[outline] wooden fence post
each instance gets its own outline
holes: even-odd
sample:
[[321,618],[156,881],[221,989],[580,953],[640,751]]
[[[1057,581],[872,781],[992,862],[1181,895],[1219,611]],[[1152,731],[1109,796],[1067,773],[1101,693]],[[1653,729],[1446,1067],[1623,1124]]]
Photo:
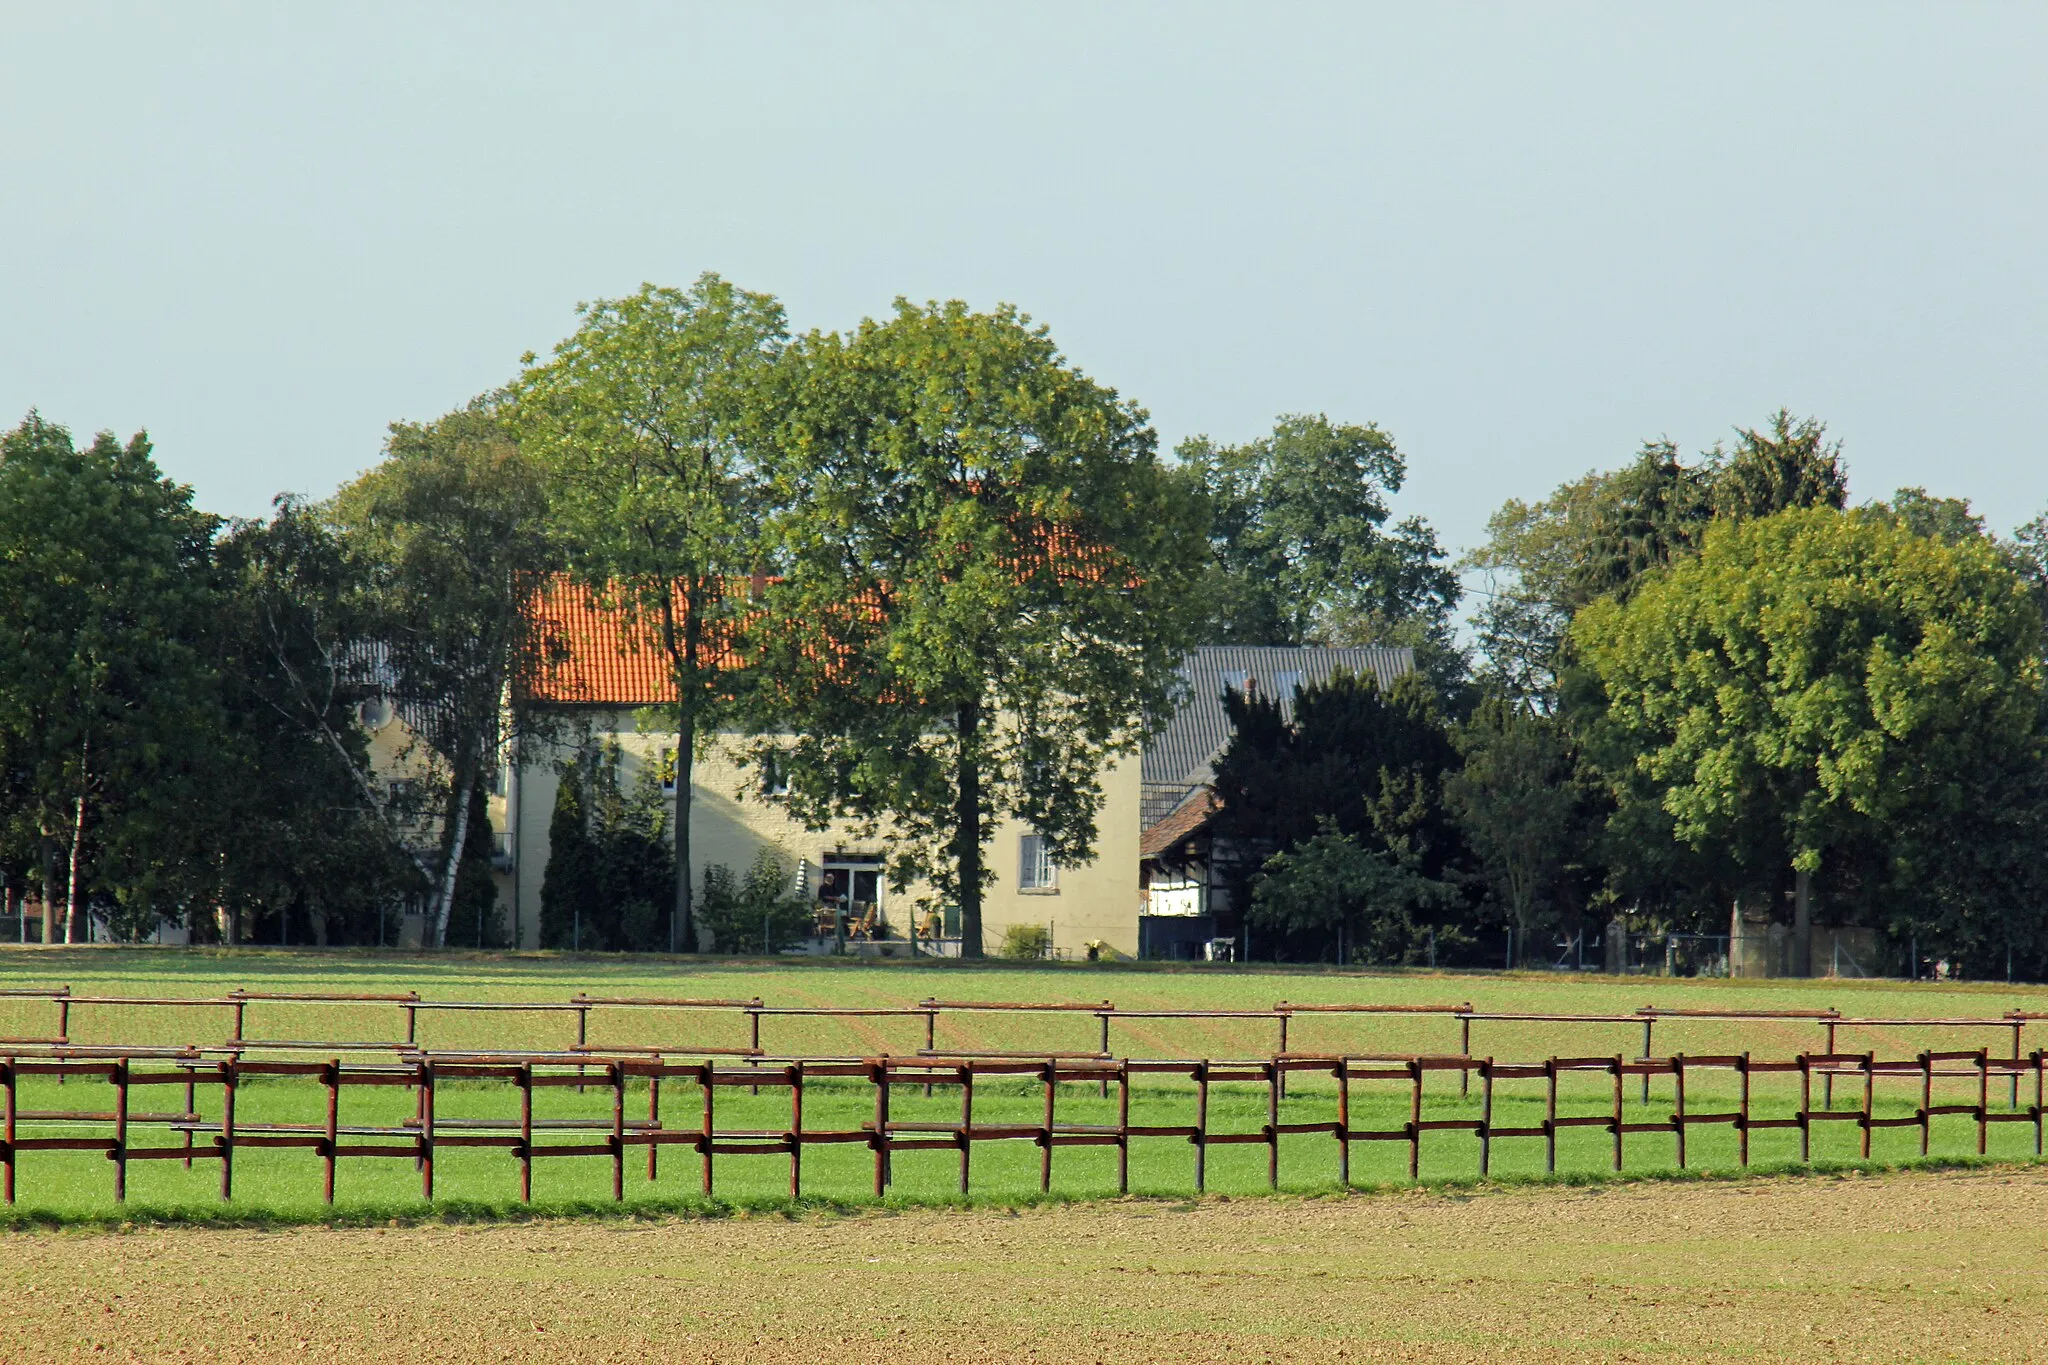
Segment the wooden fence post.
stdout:
[[1195,1170],[1197,1194],[1206,1192],[1206,1160],[1209,1096],[1209,1062],[1205,1060],[1197,1063],[1196,1068],[1197,1089],[1195,1147]]
[[1490,1174],[1491,1124],[1493,1108],[1493,1089],[1492,1058],[1479,1062],[1482,1082],[1482,1110],[1478,1134],[1480,1142],[1480,1173],[1483,1178]]
[[1612,1087],[1613,1119],[1612,1129],[1613,1143],[1613,1169],[1618,1173],[1623,1170],[1625,1109],[1624,1104],[1624,1058],[1618,1053],[1613,1060]]
[[[1645,1016],[1643,1023],[1643,1036],[1642,1059],[1646,1064],[1653,1056],[1653,1038],[1654,1016]],[[1641,1076],[1641,1103],[1647,1107],[1650,1097],[1650,1074],[1647,1067]]]
[[237,1083],[236,1061],[232,1059],[218,1064],[223,1088],[223,1114],[221,1131],[216,1140],[221,1155],[221,1200],[231,1201],[235,1123],[235,1102]]
[[[1460,1054],[1466,1062],[1471,1062],[1471,1019],[1468,1012],[1460,1015],[1461,1031]],[[1460,1068],[1460,1092],[1461,1098],[1469,1096],[1470,1066]]]
[[1673,1054],[1672,1060],[1674,1079],[1674,1107],[1672,1121],[1675,1131],[1675,1137],[1677,1164],[1681,1170],[1686,1169],[1688,1162],[1688,1125],[1686,1119],[1686,1097],[1685,1057],[1682,1052]]
[[420,1062],[420,1102],[421,1122],[418,1133],[419,1168],[421,1172],[423,1200],[432,1201],[434,1194],[434,1145],[437,1102],[434,1064],[430,1061]]
[[191,1169],[194,1140],[193,1126],[197,1122],[196,1099],[196,1066],[187,1064],[184,1068],[185,1073],[184,1096],[184,1116],[186,1123],[183,1142],[184,1151],[183,1162],[185,1169]]
[[1414,1180],[1419,1179],[1421,1135],[1421,1119],[1423,1104],[1423,1069],[1419,1059],[1410,1059],[1408,1066],[1411,1084],[1410,1120],[1408,1125],[1409,1149],[1409,1179]]
[[1800,1135],[1800,1159],[1802,1163],[1811,1164],[1811,1054],[1801,1053],[1798,1060],[1801,1088],[1800,1106],[1797,1116]]
[[1859,1122],[1861,1133],[1861,1158],[1867,1161],[1870,1157],[1874,1100],[1874,1053],[1867,1053],[1862,1056],[1861,1064],[1863,1075],[1863,1105]]
[[323,1072],[323,1080],[327,1089],[327,1104],[326,1121],[323,1137],[325,1164],[323,1192],[325,1204],[332,1205],[335,1200],[336,1171],[338,1156],[338,1133],[339,1099],[341,1083],[341,1066],[338,1058],[331,1058]]
[[1051,1185],[1057,1075],[1057,1061],[1049,1058],[1044,1065],[1043,1074],[1044,1083],[1043,1122],[1040,1138],[1041,1144],[1041,1192],[1049,1194]]
[[1334,1071],[1338,1082],[1338,1113],[1337,1130],[1340,1184],[1348,1188],[1351,1183],[1350,1165],[1351,1149],[1350,1091],[1348,1063],[1340,1058]]
[[2038,1049],[2032,1055],[2036,1081],[2033,1109],[2035,1145],[2036,1156],[2043,1155],[2044,1115],[2048,1112],[2048,1079],[2048,1050]]
[[1751,1090],[1750,1055],[1746,1050],[1739,1058],[1740,1099],[1738,1117],[1739,1164],[1746,1168],[1750,1163],[1750,1124]]
[[[1098,1050],[1106,1059],[1110,1053],[1110,1011],[1109,1002],[1104,1002],[1104,1009],[1098,1012],[1099,1028],[1099,1045]],[[1106,1099],[1108,1095],[1108,1076],[1106,1072],[1101,1075],[1098,1097]]]
[[1118,1179],[1119,1193],[1127,1195],[1129,1191],[1130,1125],[1130,1100],[1131,1096],[1129,1058],[1120,1060],[1118,1071]]
[[1989,1117],[1988,1110],[1988,1049],[1979,1048],[1976,1059],[1978,1070],[1978,1089],[1976,1110],[1977,1128],[1977,1154],[1981,1156],[1987,1154]]
[[4,1199],[10,1205],[16,1201],[16,1156],[15,1147],[17,1120],[17,1083],[14,1056],[9,1056],[0,1062],[0,1084],[4,1084],[4,1123],[4,1150],[0,1150],[0,1159],[4,1159],[4,1168],[0,1168],[0,1175],[4,1175]]
[[800,1062],[786,1064],[784,1072],[791,1094],[790,1197],[793,1201],[801,1198],[801,1172],[804,1122],[803,1113],[803,1070]]
[[521,1164],[521,1198],[523,1202],[532,1202],[533,1148],[533,1064],[530,1060],[522,1063],[518,1080],[521,1092],[521,1126],[519,1152]]
[[973,1071],[970,1063],[963,1062],[960,1067],[960,1077],[962,1089],[959,1163],[959,1192],[963,1197],[969,1195],[973,1118]]
[[116,1093],[112,1158],[115,1166],[115,1202],[125,1202],[127,1182],[127,1134],[130,1096],[130,1061],[124,1057],[116,1062],[113,1069],[113,1077]]
[[889,1120],[889,1080],[886,1060],[870,1065],[870,1079],[875,1088],[875,1104],[873,1122],[873,1193],[876,1198],[884,1197],[887,1181],[887,1128]]
[[[612,1130],[609,1143],[611,1151],[613,1195],[615,1202],[622,1202],[624,1197],[625,1121],[624,1116],[627,1085],[627,1076],[624,1061],[612,1061],[607,1068],[612,1091]],[[707,1086],[707,1104],[709,1090]]]
[[[657,1058],[649,1075],[647,1167],[647,1178],[649,1182],[657,1181],[659,1143],[654,1140],[660,1129],[661,1059]],[[760,1089],[756,1086],[753,1093],[758,1094]]]
[[1550,1057],[1543,1063],[1546,1082],[1546,1108],[1543,1126],[1546,1144],[1546,1174],[1554,1174],[1556,1170],[1557,1138],[1556,1128],[1558,1075],[1556,1057]]
[[701,1191],[707,1199],[714,1194],[715,1182],[713,1153],[716,1133],[715,1102],[715,1076],[714,1063],[708,1059],[701,1064],[698,1074],[701,1084],[702,1105],[699,1144],[701,1152]]
[[1269,1188],[1277,1189],[1278,1184],[1280,1149],[1280,1100],[1283,1092],[1285,1071],[1283,1062],[1277,1057],[1267,1062],[1268,1096],[1266,1134],[1268,1153],[1268,1174]]
[[1931,1123],[1933,1066],[1931,1054],[1923,1049],[1918,1058],[1922,1073],[1921,1099],[1919,1116],[1920,1140],[1920,1153],[1923,1157],[1929,1155],[1931,1136]]

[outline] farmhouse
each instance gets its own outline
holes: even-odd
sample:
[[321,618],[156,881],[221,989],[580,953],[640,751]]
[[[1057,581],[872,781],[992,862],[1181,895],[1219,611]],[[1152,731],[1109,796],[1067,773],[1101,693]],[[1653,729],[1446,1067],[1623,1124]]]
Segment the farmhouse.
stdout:
[[[504,872],[517,944],[530,947],[540,943],[541,891],[561,762],[586,744],[617,743],[630,781],[647,767],[670,772],[674,736],[640,731],[636,711],[673,701],[675,693],[663,654],[639,641],[621,616],[601,609],[584,590],[562,583],[543,591],[536,612],[556,644],[518,701],[567,721],[554,734],[522,741],[493,824],[503,830]],[[714,863],[743,872],[763,848],[774,848],[792,870],[797,889],[819,907],[821,926],[842,922],[866,927],[853,948],[863,952],[902,954],[926,921],[918,907],[929,887],[891,888],[885,875],[886,837],[866,838],[844,821],[820,831],[807,829],[772,800],[772,777],[739,762],[739,735],[717,735],[695,766],[690,833],[696,874]],[[1055,866],[1030,828],[1013,821],[996,825],[987,847],[994,877],[983,908],[985,946],[995,949],[1011,925],[1045,926],[1055,954],[1080,957],[1093,942],[1127,955],[1137,952],[1140,762],[1134,757],[1111,764],[1101,777],[1104,795],[1093,860],[1081,866]],[[919,944],[922,951],[959,952],[957,919],[943,915],[936,944]]]
[[1382,688],[1414,670],[1414,652],[1409,648],[1202,646],[1183,663],[1187,700],[1162,732],[1145,747],[1142,763],[1142,821],[1139,874],[1143,903],[1138,934],[1140,956],[1162,958],[1214,957],[1243,946],[1242,908],[1232,902],[1231,887],[1237,867],[1229,843],[1212,837],[1211,824],[1222,805],[1213,787],[1213,767],[1233,734],[1222,698],[1226,690],[1275,696],[1289,721],[1296,691],[1341,673],[1373,676]]

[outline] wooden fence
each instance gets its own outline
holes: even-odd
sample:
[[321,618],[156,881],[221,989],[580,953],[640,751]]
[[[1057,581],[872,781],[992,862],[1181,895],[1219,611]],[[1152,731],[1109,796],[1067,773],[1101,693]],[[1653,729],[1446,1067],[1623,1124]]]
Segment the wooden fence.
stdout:
[[[790,1198],[802,1197],[804,1152],[825,1143],[861,1145],[871,1154],[874,1194],[886,1193],[896,1152],[956,1152],[959,1191],[968,1194],[976,1145],[1017,1141],[1037,1147],[1040,1190],[1051,1190],[1056,1149],[1087,1145],[1115,1147],[1118,1190],[1128,1192],[1134,1141],[1184,1142],[1192,1149],[1195,1188],[1206,1189],[1209,1149],[1242,1143],[1264,1148],[1268,1185],[1280,1182],[1283,1137],[1326,1135],[1334,1145],[1340,1180],[1349,1184],[1355,1143],[1405,1143],[1409,1178],[1421,1179],[1426,1133],[1468,1134],[1476,1143],[1479,1173],[1490,1174],[1496,1142],[1541,1141],[1547,1170],[1556,1170],[1559,1133],[1582,1126],[1609,1134],[1613,1170],[1622,1171],[1629,1136],[1655,1134],[1675,1140],[1677,1163],[1688,1165],[1688,1135],[1704,1125],[1732,1128],[1745,1167],[1753,1131],[1795,1128],[1807,1162],[1815,1124],[1854,1123],[1866,1158],[1875,1129],[1916,1126],[1924,1154],[1939,1116],[1967,1116],[1983,1154],[1992,1124],[2031,1123],[2035,1155],[2042,1152],[2047,1051],[2010,1059],[1976,1051],[1925,1051],[1910,1059],[1881,1060],[1873,1054],[1810,1053],[1774,1060],[1749,1056],[1556,1057],[1525,1064],[1462,1056],[1363,1057],[1283,1055],[1254,1060],[1106,1059],[1090,1057],[916,1057],[750,1059],[750,1065],[593,1054],[417,1054],[395,1062],[289,1061],[213,1058],[174,1049],[134,1049],[94,1058],[17,1054],[0,1061],[5,1110],[0,1159],[5,1199],[14,1202],[20,1154],[41,1151],[98,1152],[110,1160],[114,1199],[126,1199],[128,1163],[147,1160],[218,1161],[221,1199],[233,1197],[236,1152],[267,1147],[305,1150],[323,1162],[325,1198],[333,1203],[338,1165],[352,1158],[412,1158],[423,1198],[436,1197],[436,1153],[455,1148],[502,1148],[519,1164],[521,1198],[532,1199],[535,1163],[563,1157],[608,1157],[613,1199],[625,1198],[628,1153],[641,1147],[650,1181],[664,1147],[696,1154],[703,1194],[712,1195],[718,1156],[785,1156]],[[325,1090],[325,1123],[237,1122],[236,1090],[257,1077],[297,1079]],[[102,1081],[113,1087],[112,1111],[21,1109],[20,1082],[32,1077]],[[821,1128],[806,1123],[805,1090],[819,1081],[871,1088],[873,1116],[856,1127]],[[989,1122],[976,1117],[976,1085],[996,1078],[1037,1084],[1044,1093],[1038,1122]],[[720,1127],[718,1096],[734,1087],[788,1092],[787,1124],[769,1129]],[[1193,1123],[1139,1123],[1132,1116],[1133,1083],[1147,1077],[1192,1082]],[[437,1103],[437,1086],[450,1081],[496,1082],[517,1097],[517,1117],[448,1117]],[[350,1125],[340,1121],[345,1089],[407,1087],[415,1096],[414,1115],[400,1125]],[[1267,1121],[1251,1131],[1219,1131],[1210,1120],[1212,1087],[1236,1083],[1263,1088]],[[1424,1118],[1425,1079],[1433,1073],[1476,1077],[1481,1096],[1478,1118]],[[1326,1077],[1335,1082],[1335,1117],[1329,1120],[1282,1122],[1283,1083],[1289,1074]],[[609,1092],[610,1119],[535,1119],[534,1094],[553,1086]],[[1076,1082],[1116,1091],[1114,1123],[1060,1122],[1055,1108],[1060,1086]],[[1355,1089],[1388,1084],[1406,1095],[1408,1118],[1395,1127],[1366,1128],[1352,1122]],[[957,1118],[905,1120],[892,1116],[892,1094],[903,1087],[958,1087]],[[1543,1086],[1544,1118],[1537,1124],[1505,1125],[1493,1121],[1499,1087],[1538,1083]],[[1630,1076],[1672,1078],[1672,1105],[1663,1116],[1629,1120],[1623,1099]],[[1793,1114],[1770,1117],[1752,1113],[1752,1077],[1796,1074],[1800,1099]],[[1588,1112],[1563,1112],[1559,1082],[1578,1073],[1604,1077],[1611,1100]],[[1736,1080],[1736,1106],[1703,1112],[1688,1105],[1688,1084],[1716,1072]],[[1860,1082],[1860,1107],[1844,1110],[1814,1103],[1814,1081],[1839,1076]],[[662,1114],[664,1084],[696,1087],[695,1123],[671,1124]],[[1918,1104],[1907,1116],[1878,1114],[1878,1085],[1915,1082]],[[2000,1110],[1990,1102],[1993,1078],[2031,1079],[2032,1103]],[[1961,1077],[1975,1082],[1971,1103],[1935,1103],[1935,1081]],[[138,1111],[131,1101],[166,1087],[183,1098],[177,1111]],[[629,1085],[646,1081],[646,1113],[628,1116]],[[218,1118],[201,1116],[198,1091],[215,1086]],[[94,1135],[33,1136],[52,1127],[96,1129]]]
[[[924,1053],[967,1051],[939,1044],[940,1026],[967,1016],[1060,1017],[1080,1024],[1073,1051],[1109,1061],[1119,1049],[1118,1024],[1210,1021],[1272,1026],[1272,1054],[1285,1056],[1299,1043],[1299,1029],[1317,1020],[1385,1018],[1437,1019],[1457,1029],[1457,1056],[1474,1058],[1475,1027],[1546,1025],[1641,1028],[1640,1060],[1655,1056],[1657,1026],[1706,1022],[1802,1025],[1816,1028],[1819,1053],[1835,1054],[1842,1030],[1989,1030],[2006,1035],[2006,1060],[2021,1059],[2028,1025],[2048,1014],[2017,1009],[1980,1017],[1861,1017],[1835,1009],[1725,1010],[1646,1007],[1620,1014],[1485,1011],[1471,1004],[1277,1003],[1269,1009],[1128,1009],[1109,1001],[1033,1003],[927,999],[909,1005],[848,1007],[776,1005],[758,999],[574,996],[564,1000],[433,1000],[406,993],[341,993],[238,990],[210,997],[142,997],[82,994],[61,987],[0,989],[0,999],[35,1003],[48,1011],[49,1031],[0,1039],[0,1045],[79,1046],[71,1032],[79,1014],[116,1014],[145,1008],[224,1014],[226,1038],[174,1040],[234,1055],[296,1051],[406,1054],[421,1049],[421,1017],[439,1015],[549,1016],[573,1020],[575,1050],[764,1057],[778,1052],[763,1030],[778,1020],[906,1021],[922,1030]],[[389,1018],[391,1034],[381,1038],[296,1037],[250,1030],[249,1011],[290,1013],[294,1007],[352,1005]],[[676,1044],[592,1039],[592,1019],[622,1014],[666,1016],[710,1025],[709,1030]],[[1461,1091],[1469,1094],[1470,1068],[1461,1074]]]

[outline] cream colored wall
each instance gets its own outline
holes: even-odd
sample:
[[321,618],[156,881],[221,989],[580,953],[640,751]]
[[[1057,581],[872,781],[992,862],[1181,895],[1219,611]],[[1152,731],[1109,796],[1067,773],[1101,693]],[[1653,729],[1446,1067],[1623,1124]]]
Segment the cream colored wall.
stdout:
[[[1056,892],[1024,892],[1017,887],[1022,826],[1005,821],[988,845],[995,878],[984,907],[984,943],[991,952],[1000,946],[1004,929],[1012,923],[1052,924],[1055,946],[1081,957],[1087,940],[1100,940],[1125,953],[1136,954],[1138,912],[1139,760],[1134,756],[1114,764],[1106,775],[1095,859],[1081,868],[1061,868]],[[757,794],[758,774],[738,766],[732,745],[720,741],[697,760],[691,825],[693,861],[701,878],[703,867],[719,862],[742,874],[765,845],[775,846],[787,863],[810,862],[813,888],[826,852],[861,850],[887,855],[887,837],[862,839],[843,821],[821,831],[808,830]],[[520,768],[513,800],[517,857],[518,943],[524,948],[538,945],[541,885],[547,857],[547,829],[559,783],[554,765],[574,749],[573,740],[550,746],[535,745]],[[591,736],[616,738],[627,759],[626,781],[633,781],[639,764],[656,762],[673,737],[636,731],[631,710],[591,714]],[[912,926],[915,903],[929,888],[916,885],[901,893],[884,891],[884,916],[900,936]]]
[[984,941],[990,952],[1000,947],[1005,930],[1013,924],[1050,925],[1055,949],[1074,957],[1084,956],[1088,941],[1101,941],[1123,954],[1136,956],[1141,889],[1138,882],[1141,786],[1139,758],[1134,755],[1113,763],[1103,776],[1104,803],[1098,817],[1094,860],[1079,867],[1059,867],[1054,888],[1026,890],[1019,885],[1022,839],[1031,832],[1027,825],[1005,820],[991,840],[987,855],[996,877],[984,903]]

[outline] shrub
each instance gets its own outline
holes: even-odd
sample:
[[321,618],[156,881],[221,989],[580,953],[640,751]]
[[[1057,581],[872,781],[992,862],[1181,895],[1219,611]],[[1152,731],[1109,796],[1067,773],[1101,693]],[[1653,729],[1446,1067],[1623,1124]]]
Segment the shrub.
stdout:
[[1010,959],[1043,959],[1050,956],[1052,945],[1050,928],[1039,924],[1012,924],[1005,929],[999,955]]

